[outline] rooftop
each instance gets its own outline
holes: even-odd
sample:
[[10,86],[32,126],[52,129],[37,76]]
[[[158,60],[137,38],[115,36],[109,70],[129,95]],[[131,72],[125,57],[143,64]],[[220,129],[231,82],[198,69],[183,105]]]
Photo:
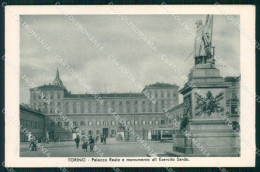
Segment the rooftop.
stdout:
[[162,81],[161,83],[157,82],[158,83],[148,85],[144,87],[146,88],[143,89],[143,91],[148,88],[173,88],[180,89],[178,88],[180,87],[175,84],[163,83]]
[[146,96],[142,93],[107,93],[91,94],[74,94],[68,93],[63,97],[68,98],[85,98],[94,97],[92,98],[96,97],[109,98],[113,98],[113,97],[117,98],[122,97],[122,98],[129,97],[144,97]]
[[20,110],[24,110],[38,115],[45,116],[43,113],[37,110],[30,108],[29,105],[26,105],[20,104]]
[[238,77],[226,77],[224,78],[225,82],[239,82],[240,80],[240,76],[236,76]]
[[59,89],[62,90],[60,89],[65,89],[65,90],[67,89],[63,87],[50,84],[46,85],[47,84],[37,87],[32,88],[29,90],[38,89],[57,89],[55,90]]
[[172,108],[165,112],[171,112],[178,109],[183,108],[184,108],[184,103],[182,103]]

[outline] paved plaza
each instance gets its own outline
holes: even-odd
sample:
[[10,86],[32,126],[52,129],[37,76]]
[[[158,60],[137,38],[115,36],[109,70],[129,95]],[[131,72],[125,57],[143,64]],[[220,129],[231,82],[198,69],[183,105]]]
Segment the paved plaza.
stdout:
[[[146,157],[148,153],[148,150],[144,148],[144,146],[138,142],[115,142],[107,140],[107,144],[106,145],[99,143],[99,142],[95,144],[103,153],[104,157]],[[88,146],[88,152],[84,152],[80,144],[79,148],[77,150],[75,142],[71,141],[69,142],[56,142],[58,143],[50,142],[49,144],[43,143],[42,144],[48,151],[49,152],[51,157],[100,157],[95,151],[91,152],[90,151]],[[27,142],[22,142],[20,145],[20,156],[23,157],[46,157],[46,156],[43,152],[39,150],[35,151],[30,151],[29,148],[29,143]],[[166,143],[146,141],[145,143],[151,147],[154,152],[160,154],[160,153],[164,153],[164,151],[171,151],[172,149],[172,143]]]

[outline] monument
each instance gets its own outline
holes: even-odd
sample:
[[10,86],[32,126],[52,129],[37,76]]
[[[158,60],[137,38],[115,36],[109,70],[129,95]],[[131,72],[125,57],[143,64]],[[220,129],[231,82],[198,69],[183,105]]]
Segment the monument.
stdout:
[[173,144],[173,151],[170,156],[204,157],[210,156],[217,157],[233,157],[240,156],[240,139],[239,134],[235,132],[230,126],[228,126],[226,121],[221,118],[221,116],[226,115],[226,107],[225,90],[228,86],[224,81],[220,74],[220,70],[215,67],[214,54],[214,48],[212,45],[213,15],[207,15],[206,21],[203,26],[202,21],[197,21],[197,34],[195,40],[195,48],[194,53],[195,63],[188,76],[188,81],[180,91],[183,96],[185,120],[181,123],[180,132],[174,135]]

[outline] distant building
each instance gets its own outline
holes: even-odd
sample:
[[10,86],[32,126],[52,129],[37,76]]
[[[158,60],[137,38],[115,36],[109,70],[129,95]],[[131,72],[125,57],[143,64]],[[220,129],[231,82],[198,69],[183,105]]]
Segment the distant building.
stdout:
[[[30,108],[26,106],[20,105],[20,128],[21,126],[20,135],[20,141],[29,141],[29,137],[32,136],[33,136],[38,139],[38,138],[42,138],[45,137],[46,121],[45,115],[38,111],[30,109]],[[28,130],[28,134],[27,132]],[[23,131],[25,132],[22,132]]]
[[[73,132],[78,128],[85,134],[96,136],[103,134],[109,137],[116,137],[120,131],[125,139],[133,139],[133,135],[129,134],[129,131],[125,129],[121,122],[116,119],[111,113],[111,111],[116,112],[138,135],[146,137],[151,129],[155,127],[164,127],[169,124],[165,119],[162,109],[169,109],[177,105],[178,105],[178,91],[179,87],[175,85],[163,83],[157,83],[146,86],[141,93],[116,93],[86,94],[73,94],[67,90],[59,76],[59,72],[57,69],[56,77],[52,84],[45,85],[30,89],[30,106],[34,109],[39,111],[48,116],[47,125],[47,130],[49,133],[50,140],[57,136],[60,140],[66,140],[74,138],[71,134]],[[61,114],[65,114],[62,117]]]
[[240,76],[238,77],[226,77],[225,80],[226,83],[229,83],[229,87],[226,90],[226,111],[228,117],[229,115],[230,120],[235,121],[240,124],[240,88]]

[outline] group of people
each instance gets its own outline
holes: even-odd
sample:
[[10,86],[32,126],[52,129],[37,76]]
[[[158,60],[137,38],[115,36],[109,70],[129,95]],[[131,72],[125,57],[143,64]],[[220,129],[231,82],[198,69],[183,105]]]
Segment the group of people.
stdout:
[[30,144],[29,145],[29,149],[32,151],[37,151],[37,144],[40,143],[41,143],[41,138],[37,139],[32,136],[29,137],[30,141],[29,139]]
[[[87,136],[83,135],[80,139],[80,137],[78,134],[75,139],[74,138],[76,145],[77,150],[79,147],[80,140],[82,143],[82,148],[84,152],[87,152],[88,148],[88,146],[90,147],[90,151],[94,151],[93,150],[95,144],[95,140],[97,142],[99,137],[97,136],[95,139],[91,136],[90,135],[88,139]],[[106,137],[105,135],[103,136],[102,134],[101,139],[101,143],[106,144]]]

